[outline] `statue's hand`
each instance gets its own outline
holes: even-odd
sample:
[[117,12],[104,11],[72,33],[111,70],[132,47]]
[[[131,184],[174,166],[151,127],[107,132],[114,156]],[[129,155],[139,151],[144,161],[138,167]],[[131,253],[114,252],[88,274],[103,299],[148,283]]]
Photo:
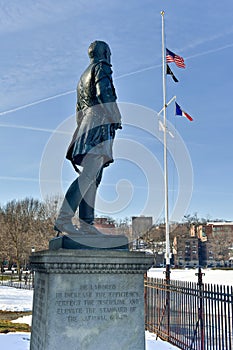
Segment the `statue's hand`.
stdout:
[[115,130],[120,129],[122,129],[122,124],[120,123],[115,123],[113,124],[115,129]]
[[110,126],[110,132],[111,136],[115,137],[113,136],[115,136],[115,131],[118,129],[122,129],[122,127],[121,123],[112,123]]
[[118,129],[122,129],[122,124],[120,123],[112,123],[111,125],[111,129],[115,130],[114,131]]

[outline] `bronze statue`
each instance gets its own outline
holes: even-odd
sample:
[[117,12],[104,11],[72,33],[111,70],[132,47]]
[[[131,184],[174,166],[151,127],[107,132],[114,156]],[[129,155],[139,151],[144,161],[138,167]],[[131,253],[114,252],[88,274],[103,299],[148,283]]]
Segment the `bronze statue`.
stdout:
[[[77,103],[76,110],[77,126],[70,145],[67,152],[66,158],[71,161],[75,169],[79,174],[76,180],[72,183],[67,191],[54,227],[57,232],[64,232],[72,236],[86,234],[102,235],[94,226],[94,208],[97,188],[101,181],[103,170],[108,165],[113,162],[112,153],[112,146],[115,135],[115,131],[121,127],[121,116],[116,101],[117,97],[115,91],[111,75],[112,75],[110,60],[111,53],[108,45],[102,41],[95,41],[89,46],[88,53],[91,61],[89,65],[80,78],[77,88]],[[78,228],[72,224],[72,218],[78,208],[80,227]],[[81,165],[82,171],[78,170]]]

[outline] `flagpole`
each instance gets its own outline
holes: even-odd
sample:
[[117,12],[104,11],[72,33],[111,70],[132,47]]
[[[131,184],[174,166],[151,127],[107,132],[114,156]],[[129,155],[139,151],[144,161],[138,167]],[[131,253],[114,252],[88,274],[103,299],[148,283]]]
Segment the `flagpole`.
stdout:
[[169,280],[170,278],[170,250],[169,227],[169,218],[168,195],[168,183],[167,150],[167,131],[166,110],[167,106],[166,101],[166,65],[165,42],[165,27],[164,18],[165,12],[161,10],[162,22],[162,68],[163,72],[162,76],[163,80],[163,113],[164,135],[164,182],[165,204],[165,224],[166,246],[166,256],[165,254],[166,262],[166,279]]

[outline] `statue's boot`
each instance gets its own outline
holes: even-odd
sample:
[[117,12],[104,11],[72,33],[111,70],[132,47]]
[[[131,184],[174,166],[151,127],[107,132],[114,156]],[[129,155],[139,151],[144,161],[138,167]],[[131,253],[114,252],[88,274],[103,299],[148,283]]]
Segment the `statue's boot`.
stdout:
[[[72,223],[72,218],[80,204],[85,195],[88,191],[91,186],[92,190],[90,192],[94,191],[94,196],[96,191],[96,186],[93,187],[92,184],[96,181],[96,177],[103,165],[103,157],[99,156],[91,157],[90,156],[85,158],[85,161],[83,165],[83,170],[79,177],[75,180],[73,182],[66,193],[65,198],[63,202],[57,219],[55,223],[54,229],[60,232],[65,232],[71,235],[80,235],[91,232],[85,228],[82,228],[82,230],[78,230]],[[97,234],[98,230],[93,229],[91,234]]]
[[72,236],[82,235],[82,234],[72,223],[72,218],[74,215],[74,213],[67,201],[66,199],[65,199],[60,210],[58,217],[55,222],[54,226],[54,230],[58,232],[58,234],[64,232],[62,233],[66,233],[71,236],[74,235]]
[[64,233],[66,233],[71,236],[77,236],[83,234],[71,223],[73,222],[61,222],[58,220],[57,219],[54,226],[54,230],[58,232],[58,235],[63,232]]
[[96,189],[97,187],[95,183],[93,183],[89,188],[81,202],[79,206],[79,227],[80,231],[86,234],[97,235],[103,235],[94,225],[94,209],[96,193]]

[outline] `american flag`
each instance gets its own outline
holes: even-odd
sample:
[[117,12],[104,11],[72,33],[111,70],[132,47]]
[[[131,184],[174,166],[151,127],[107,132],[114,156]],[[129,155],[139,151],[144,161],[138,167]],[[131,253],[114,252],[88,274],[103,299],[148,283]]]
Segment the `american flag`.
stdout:
[[166,62],[168,63],[173,62],[180,68],[185,68],[185,65],[184,60],[181,56],[177,55],[171,51],[166,48]]

